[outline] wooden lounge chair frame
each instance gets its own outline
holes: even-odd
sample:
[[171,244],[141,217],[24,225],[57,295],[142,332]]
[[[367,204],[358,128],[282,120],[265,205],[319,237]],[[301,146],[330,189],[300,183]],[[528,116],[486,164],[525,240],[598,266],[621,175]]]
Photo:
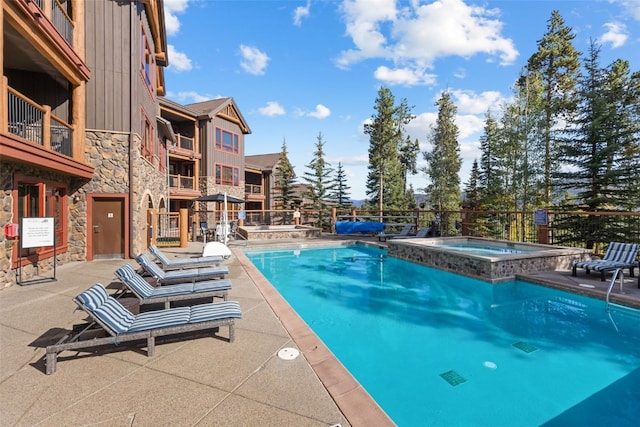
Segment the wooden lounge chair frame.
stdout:
[[168,284],[196,282],[218,278],[222,278],[230,272],[226,266],[212,267],[204,267],[179,270],[164,271],[145,254],[141,254],[135,259],[143,269],[154,278],[157,284],[161,285]]
[[152,244],[149,248],[149,252],[159,261],[164,271],[179,269],[185,269],[212,266],[217,266],[225,259],[221,256],[203,256],[191,258],[181,258],[171,259],[156,246]]
[[[577,268],[585,268],[586,274],[590,274],[590,270],[599,271],[601,274],[601,280],[605,282],[605,273],[609,271],[613,271],[619,268],[629,268],[630,277],[635,277],[634,269],[637,265],[640,270],[640,262],[635,262],[640,249],[640,245],[636,244],[615,242],[611,242],[608,247],[603,258],[589,261],[578,261],[573,263],[572,270],[572,276],[577,276]],[[638,287],[640,287],[640,274],[638,280]]]
[[[135,270],[129,263],[124,266],[119,268],[115,272],[116,277],[140,300],[140,305],[156,303],[164,303],[165,310],[170,308],[171,302],[197,299],[198,298],[212,298],[219,297],[226,301],[228,298],[228,291],[232,287],[230,279],[216,279],[192,283],[178,284],[172,284],[159,288],[155,288],[148,283]],[[173,292],[179,288],[182,292]],[[149,292],[143,293],[146,289]]]
[[[74,300],[80,309],[84,310],[93,320],[78,332],[66,335],[55,344],[46,347],[45,365],[46,363],[46,375],[52,374],[56,371],[58,354],[63,351],[85,349],[108,345],[117,345],[123,342],[146,340],[147,356],[152,358],[155,353],[155,338],[179,334],[189,332],[211,330],[217,338],[225,339],[216,334],[221,326],[228,326],[229,332],[228,342],[233,342],[235,338],[235,319],[241,316],[228,317],[193,323],[187,323],[163,327],[153,328],[131,332],[117,333],[97,316],[77,296]],[[234,301],[205,304],[211,306],[218,304],[238,304]],[[84,338],[83,335],[97,334],[109,334],[109,336],[101,336]],[[93,286],[98,285],[105,289],[100,283]],[[96,324],[101,329],[95,329]],[[168,312],[174,309],[163,310]],[[113,297],[107,297],[116,301]]]

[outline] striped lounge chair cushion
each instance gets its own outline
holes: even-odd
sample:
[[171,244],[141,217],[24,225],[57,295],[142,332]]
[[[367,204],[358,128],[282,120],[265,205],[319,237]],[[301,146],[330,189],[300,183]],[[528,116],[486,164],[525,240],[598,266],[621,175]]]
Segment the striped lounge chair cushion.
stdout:
[[116,335],[121,333],[128,332],[131,326],[137,318],[113,297],[109,297],[105,303],[93,312],[94,316],[100,320],[103,324],[113,331]]
[[76,297],[77,302],[85,306],[89,311],[93,312],[99,307],[103,305],[107,300],[109,295],[108,294],[105,287],[100,283],[97,283],[90,288],[77,296]]
[[224,302],[219,302],[215,303],[198,305],[190,307],[191,309],[191,316],[188,323],[195,323],[227,318],[242,318],[239,303],[236,301],[226,301]]
[[162,252],[154,245],[150,245],[149,250],[154,256],[160,260],[162,264],[166,266],[171,265],[172,261]]
[[140,254],[136,259],[149,273],[157,279],[161,279],[165,278],[165,272],[156,264],[149,259],[149,257],[144,254]]
[[155,311],[151,311],[138,314],[130,326],[127,332],[132,332],[146,330],[189,324],[191,309],[190,307],[179,307],[168,309]]
[[153,297],[167,296],[180,295],[195,294],[211,292],[229,290],[231,289],[231,281],[228,279],[221,279],[217,280],[213,280],[190,283],[171,285],[164,286],[157,288],[153,288]]
[[633,266],[640,247],[638,244],[628,244],[616,242],[612,242],[609,246],[603,258],[594,260],[577,262],[575,264],[576,267],[597,271],[604,271],[619,268]]

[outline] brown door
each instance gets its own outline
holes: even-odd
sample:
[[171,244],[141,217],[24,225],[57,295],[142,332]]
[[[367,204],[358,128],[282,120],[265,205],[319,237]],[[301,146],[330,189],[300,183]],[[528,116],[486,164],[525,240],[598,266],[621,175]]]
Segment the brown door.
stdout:
[[119,199],[101,198],[93,200],[92,229],[90,230],[92,237],[93,259],[124,259],[124,199]]

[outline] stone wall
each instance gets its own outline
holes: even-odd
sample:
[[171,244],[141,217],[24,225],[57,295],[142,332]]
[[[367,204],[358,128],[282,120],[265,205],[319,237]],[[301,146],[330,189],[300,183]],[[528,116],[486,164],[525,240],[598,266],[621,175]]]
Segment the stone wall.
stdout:
[[[77,259],[72,254],[77,253],[82,246],[82,242],[74,240],[75,226],[75,219],[73,213],[72,193],[74,189],[75,181],[68,176],[54,173],[31,166],[14,163],[0,162],[0,169],[0,224],[4,225],[9,222],[19,223],[19,219],[14,217],[12,192],[14,183],[14,175],[33,176],[45,181],[52,181],[66,184],[69,190],[67,197],[68,217],[68,252],[56,253],[56,262],[58,266]],[[12,268],[13,249],[18,248],[19,240],[6,238],[3,228],[0,232],[0,289],[16,284],[18,271]],[[22,281],[27,281],[37,275],[44,275],[53,269],[53,258],[48,258],[32,264],[24,265],[21,270]]]

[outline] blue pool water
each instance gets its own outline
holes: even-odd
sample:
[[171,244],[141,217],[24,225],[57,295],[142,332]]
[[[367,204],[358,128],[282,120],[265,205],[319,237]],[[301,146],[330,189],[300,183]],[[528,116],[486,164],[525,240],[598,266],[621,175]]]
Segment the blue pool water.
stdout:
[[246,250],[246,255],[318,335],[345,366],[399,426],[636,426],[640,417],[640,312],[614,307],[609,314],[604,310],[604,302],[519,281],[491,284],[389,257],[382,250],[355,245],[335,248],[262,251]]

